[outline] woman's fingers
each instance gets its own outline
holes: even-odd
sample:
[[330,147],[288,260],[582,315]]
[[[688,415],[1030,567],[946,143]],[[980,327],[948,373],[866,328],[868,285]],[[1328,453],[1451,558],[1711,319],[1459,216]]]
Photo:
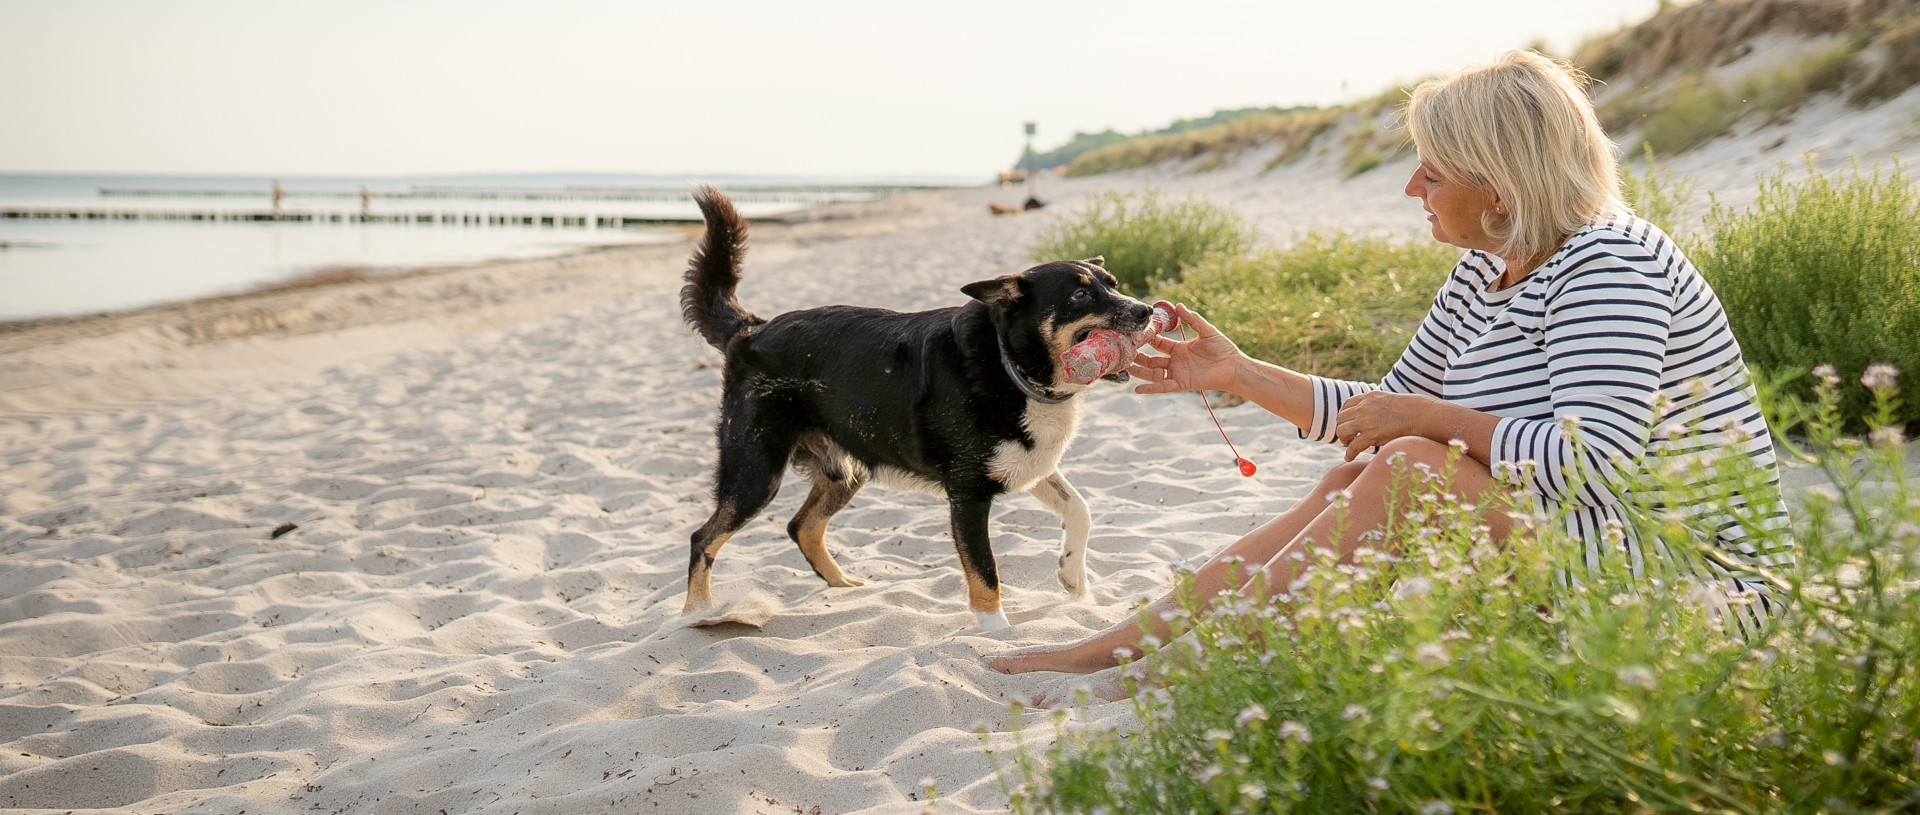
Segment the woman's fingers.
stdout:
[[1192,326],[1199,337],[1204,338],[1219,335],[1220,332],[1196,312],[1189,309],[1183,304],[1176,304],[1175,309],[1181,323]]

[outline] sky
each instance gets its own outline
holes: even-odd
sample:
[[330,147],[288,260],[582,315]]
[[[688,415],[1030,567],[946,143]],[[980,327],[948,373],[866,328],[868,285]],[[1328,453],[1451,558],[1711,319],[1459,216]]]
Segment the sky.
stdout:
[[1036,148],[1049,149],[1079,130],[1138,130],[1223,108],[1353,101],[1536,41],[1564,54],[1585,38],[1652,15],[1658,0],[1389,0],[1341,2],[1043,2],[757,2],[330,0],[324,3],[70,0],[0,0],[0,172],[345,175],[580,172],[898,177],[979,176],[1011,165],[1020,154],[1022,122],[1037,121]]

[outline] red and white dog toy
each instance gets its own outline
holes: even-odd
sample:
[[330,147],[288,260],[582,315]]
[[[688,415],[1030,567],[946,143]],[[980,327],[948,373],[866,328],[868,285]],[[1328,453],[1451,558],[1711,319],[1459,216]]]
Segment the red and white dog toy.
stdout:
[[[1185,327],[1180,325],[1172,304],[1164,301],[1154,303],[1152,318],[1144,329],[1129,333],[1123,333],[1109,329],[1095,329],[1083,340],[1061,354],[1066,381],[1076,384],[1088,384],[1101,377],[1124,371],[1131,363],[1139,349],[1161,334],[1180,327],[1183,341],[1186,337]],[[1243,476],[1252,477],[1257,469],[1253,462],[1240,456],[1225,433],[1203,391],[1202,401],[1234,456],[1234,461]]]

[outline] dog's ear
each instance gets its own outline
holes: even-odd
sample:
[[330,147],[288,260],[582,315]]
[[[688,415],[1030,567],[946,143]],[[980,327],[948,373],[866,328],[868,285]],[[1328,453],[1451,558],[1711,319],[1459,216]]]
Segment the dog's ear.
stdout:
[[1096,256],[1082,260],[1083,262],[1097,267],[1104,268],[1104,256]]
[[1002,305],[1013,302],[1023,295],[1026,282],[1020,275],[1005,275],[993,279],[973,282],[962,287],[960,291],[974,299],[990,305]]

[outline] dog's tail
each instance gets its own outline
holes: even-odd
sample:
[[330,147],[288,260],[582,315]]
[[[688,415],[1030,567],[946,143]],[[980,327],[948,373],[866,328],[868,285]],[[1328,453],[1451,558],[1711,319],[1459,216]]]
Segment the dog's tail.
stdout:
[[748,239],[748,226],[727,197],[711,186],[702,184],[694,187],[692,194],[705,219],[706,230],[690,259],[680,297],[682,314],[686,322],[714,347],[725,352],[733,338],[744,328],[762,324],[766,321],[745,310],[734,295],[741,278],[740,270]]

